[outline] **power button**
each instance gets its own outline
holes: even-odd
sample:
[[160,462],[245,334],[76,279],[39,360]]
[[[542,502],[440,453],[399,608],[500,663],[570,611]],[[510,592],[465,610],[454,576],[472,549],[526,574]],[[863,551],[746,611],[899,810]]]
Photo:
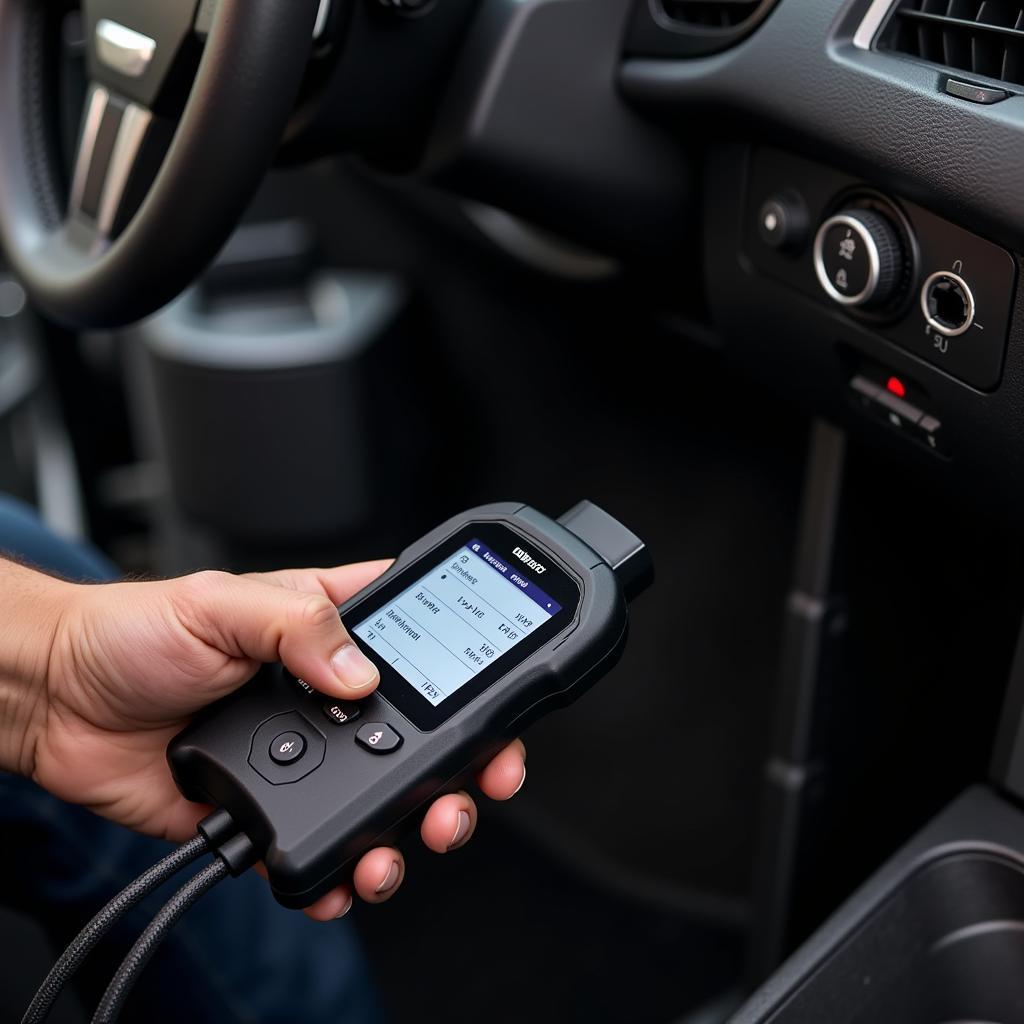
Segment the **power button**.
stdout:
[[325,759],[327,743],[321,731],[302,714],[293,711],[276,715],[262,723],[253,734],[248,761],[249,765],[271,785],[285,785],[298,782],[317,769]]
[[300,733],[289,731],[280,734],[271,741],[269,752],[271,759],[279,765],[289,765],[294,763],[302,757],[306,749],[306,740]]

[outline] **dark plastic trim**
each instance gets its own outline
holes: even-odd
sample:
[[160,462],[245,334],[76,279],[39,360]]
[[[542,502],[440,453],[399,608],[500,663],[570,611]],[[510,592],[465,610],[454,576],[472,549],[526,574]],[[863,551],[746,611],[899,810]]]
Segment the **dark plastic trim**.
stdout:
[[770,1020],[783,1024],[787,1019],[783,1009],[791,998],[828,960],[838,949],[861,929],[883,904],[920,869],[954,854],[990,854],[1024,867],[1024,813],[986,787],[977,786],[966,791],[881,868],[757,991],[731,1020],[729,1024],[765,1024]]
[[655,114],[689,141],[696,118],[715,118],[718,133],[780,141],[784,138],[851,173],[862,175],[905,197],[950,214],[976,232],[1019,252],[1024,248],[1024,207],[1020,203],[1020,153],[1024,147],[1024,97],[1013,96],[994,106],[971,105],[945,94],[946,71],[887,53],[860,50],[852,43],[870,1],[817,0],[813,3],[782,3],[753,38],[726,53],[695,60],[628,59],[621,68],[620,83],[625,96]]
[[726,50],[738,44],[756,31],[776,7],[778,0],[763,0],[747,19],[732,27],[710,27],[689,23],[673,15],[667,8],[664,0],[638,0],[624,50],[630,55],[665,56],[688,58],[702,56]]
[[1010,680],[997,734],[991,771],[992,780],[999,786],[1019,798],[1024,799],[1024,627],[1022,627],[1010,674]]
[[495,0],[481,6],[450,77],[420,173],[435,183],[470,198],[494,205],[605,252],[664,248],[666,242],[682,244],[689,235],[693,175],[688,157],[662,129],[637,114],[618,93],[617,78],[623,39],[634,0]]

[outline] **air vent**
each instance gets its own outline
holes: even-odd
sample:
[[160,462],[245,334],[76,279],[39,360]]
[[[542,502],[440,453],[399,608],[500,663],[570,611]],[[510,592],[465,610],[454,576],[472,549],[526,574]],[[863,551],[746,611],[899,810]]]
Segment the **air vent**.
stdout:
[[900,53],[955,69],[999,80],[1013,85],[1024,86],[1024,0],[900,0],[876,44],[878,49]]
[[739,42],[757,28],[775,6],[777,0],[638,0],[632,28],[626,48],[632,54],[679,56],[699,56],[724,50]]

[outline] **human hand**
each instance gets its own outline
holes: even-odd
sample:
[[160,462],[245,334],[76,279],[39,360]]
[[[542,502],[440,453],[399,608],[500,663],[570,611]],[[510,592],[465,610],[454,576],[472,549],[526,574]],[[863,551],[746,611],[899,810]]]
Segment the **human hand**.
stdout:
[[[19,768],[50,792],[136,830],[180,842],[191,836],[209,808],[184,800],[174,784],[166,760],[166,745],[198,710],[242,686],[263,663],[277,661],[324,693],[347,701],[365,698],[380,682],[376,669],[351,641],[335,609],[385,571],[387,561],[324,570],[298,570],[242,577],[212,571],[167,581],[81,586],[50,580],[45,605],[57,610],[49,656],[33,699]],[[369,902],[382,902],[395,893],[404,876],[404,862],[398,850],[380,847],[367,853],[355,867],[352,884],[326,894],[305,912],[319,921],[342,916],[352,904],[352,890]],[[422,840],[439,854],[465,844],[475,828],[477,813],[473,800],[464,792],[441,797],[429,809],[421,825]],[[494,758],[477,779],[484,793],[497,801],[511,798],[525,779],[525,747],[517,740]]]

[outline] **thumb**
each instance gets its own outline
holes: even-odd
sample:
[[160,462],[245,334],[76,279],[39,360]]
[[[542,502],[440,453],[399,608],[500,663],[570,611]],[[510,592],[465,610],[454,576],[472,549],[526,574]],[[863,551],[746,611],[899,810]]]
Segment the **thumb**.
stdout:
[[181,581],[185,586],[182,597],[188,608],[187,621],[192,632],[228,655],[263,662],[281,661],[292,672],[317,689],[343,699],[363,699],[380,682],[377,668],[357,647],[342,624],[337,608],[326,595],[305,593],[219,572],[203,572]]

